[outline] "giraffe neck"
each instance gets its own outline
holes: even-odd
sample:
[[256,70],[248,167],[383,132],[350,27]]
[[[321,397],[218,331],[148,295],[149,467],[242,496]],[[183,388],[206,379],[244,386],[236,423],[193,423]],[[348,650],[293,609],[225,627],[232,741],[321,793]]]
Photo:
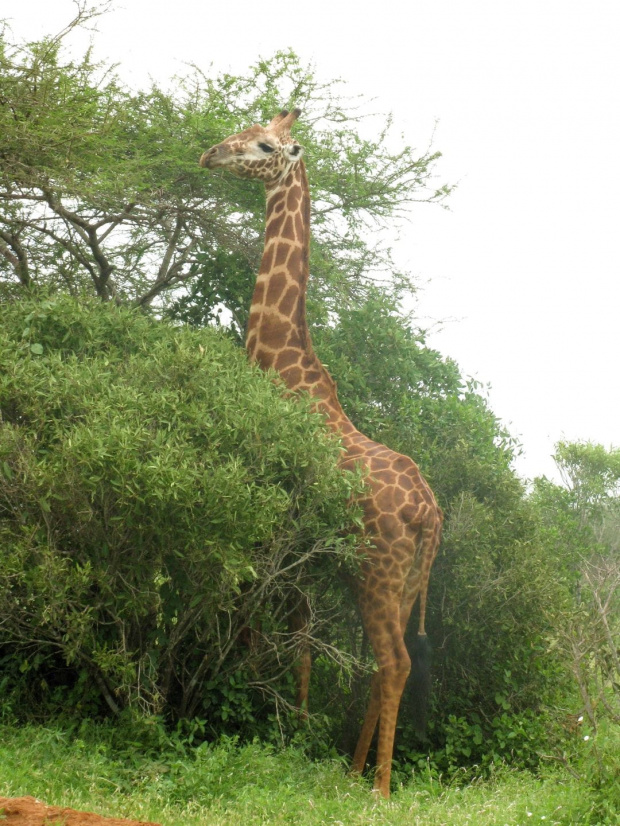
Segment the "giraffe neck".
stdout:
[[314,355],[306,318],[306,292],[309,270],[310,216],[310,197],[304,164],[301,160],[284,180],[272,187],[267,187],[266,227],[264,251],[251,304],[246,346],[251,358],[257,360],[263,368],[274,367],[277,356],[285,349]]
[[335,383],[314,352],[306,318],[306,291],[309,274],[310,217],[310,198],[305,168],[301,160],[280,184],[267,188],[267,206],[265,246],[253,296],[246,340],[246,348],[251,359],[257,361],[263,369],[275,368],[291,390],[307,392],[316,398],[318,408],[325,414],[328,426],[341,435],[346,450],[349,441],[357,432],[339,404]]

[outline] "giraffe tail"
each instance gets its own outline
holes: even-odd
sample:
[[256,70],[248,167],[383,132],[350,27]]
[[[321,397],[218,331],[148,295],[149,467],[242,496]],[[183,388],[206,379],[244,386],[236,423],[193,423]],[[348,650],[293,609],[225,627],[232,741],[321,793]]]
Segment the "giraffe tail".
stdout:
[[418,630],[411,653],[411,673],[410,682],[414,728],[421,739],[426,739],[426,724],[431,691],[431,671],[432,649],[425,631],[425,625],[427,597],[431,567],[436,556],[441,538],[443,519],[443,513],[437,505],[433,516],[423,535],[421,556],[423,561],[421,586],[419,593],[419,619]]
[[426,739],[425,733],[428,709],[431,690],[431,658],[432,652],[430,643],[426,634],[417,634],[411,655],[412,663],[410,681],[410,687],[412,698],[413,723],[416,732],[421,739]]

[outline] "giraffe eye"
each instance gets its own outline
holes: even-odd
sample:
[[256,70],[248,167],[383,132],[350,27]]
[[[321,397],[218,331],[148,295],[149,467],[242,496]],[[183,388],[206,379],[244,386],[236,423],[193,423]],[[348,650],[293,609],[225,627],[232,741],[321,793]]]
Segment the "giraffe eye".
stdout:
[[258,143],[259,148],[265,152],[270,153],[274,151],[274,147],[271,146],[265,143]]

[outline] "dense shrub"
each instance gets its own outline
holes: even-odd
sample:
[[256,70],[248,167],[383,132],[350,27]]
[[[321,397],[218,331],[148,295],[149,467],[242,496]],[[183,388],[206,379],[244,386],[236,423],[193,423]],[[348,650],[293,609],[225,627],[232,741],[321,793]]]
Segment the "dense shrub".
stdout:
[[[277,669],[290,667],[295,641],[286,634],[286,613],[300,576],[308,576],[307,589],[312,593],[313,569],[328,577],[347,560],[348,536],[354,517],[347,503],[358,480],[335,469],[338,446],[303,399],[285,397],[275,380],[247,364],[244,354],[220,333],[175,328],[113,306],[57,298],[37,303],[4,304],[0,308],[0,650],[4,671],[3,692],[26,690],[29,703],[67,701],[85,713],[127,707],[178,715],[202,714],[216,724],[252,720],[266,690],[278,692]],[[264,693],[249,690],[249,681]]]

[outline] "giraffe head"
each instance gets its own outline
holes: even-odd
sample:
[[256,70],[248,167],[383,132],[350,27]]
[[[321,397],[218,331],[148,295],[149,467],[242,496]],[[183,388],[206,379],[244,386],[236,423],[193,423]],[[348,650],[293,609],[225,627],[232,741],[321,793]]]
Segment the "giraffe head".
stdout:
[[284,178],[291,169],[301,160],[303,149],[290,135],[290,128],[301,112],[298,108],[290,112],[283,110],[265,127],[256,124],[244,131],[230,137],[205,152],[200,158],[199,165],[208,169],[225,168],[237,177],[259,179],[267,185],[273,185]]

